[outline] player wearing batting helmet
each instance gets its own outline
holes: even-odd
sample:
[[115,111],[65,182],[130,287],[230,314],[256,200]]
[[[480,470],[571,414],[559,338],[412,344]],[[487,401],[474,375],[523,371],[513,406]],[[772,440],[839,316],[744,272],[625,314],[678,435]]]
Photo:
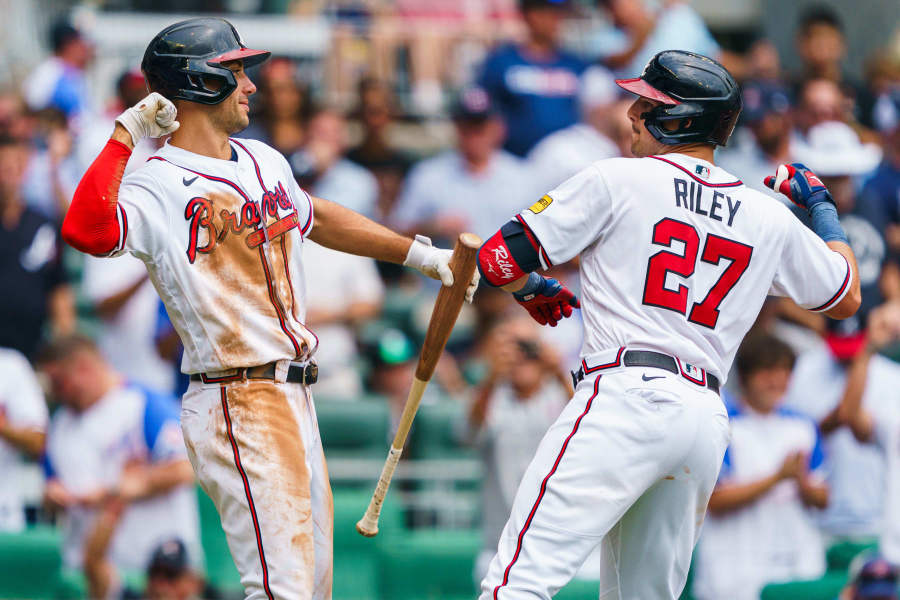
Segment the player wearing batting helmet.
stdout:
[[[406,238],[342,206],[311,196],[298,186],[284,157],[261,141],[232,137],[249,125],[249,98],[257,89],[244,70],[267,59],[270,52],[248,48],[229,21],[217,18],[195,18],[173,24],[159,33],[149,44],[141,65],[152,93],[119,116],[109,142],[82,178],[62,226],[63,239],[81,252],[111,257],[128,251],[143,261],[185,348],[182,369],[192,380],[182,403],[182,428],[189,457],[200,483],[216,505],[248,599],[327,599],[331,597],[332,501],[310,388],[316,379],[315,353],[319,339],[305,324],[302,249],[306,238],[332,249],[410,266],[451,286],[450,251],[434,248],[426,237]],[[166,144],[139,169],[121,177],[134,147],[142,138],[168,136]],[[477,283],[477,273],[468,287],[469,299]]]
[[[754,190],[714,163],[714,147],[726,144],[742,108],[739,88],[727,70],[711,58],[673,49],[653,56],[640,77],[616,82],[638,96],[627,112],[632,126],[631,150],[636,157],[600,160],[562,183],[506,223],[479,251],[479,266],[488,285],[504,287],[541,324],[555,325],[580,305],[585,328],[581,362],[573,373],[576,393],[540,444],[522,482],[481,591],[481,600],[550,598],[569,581],[596,546],[603,544],[602,598],[675,599],[683,589],[692,553],[729,438],[728,417],[719,393],[738,346],[769,294],[788,296],[803,307],[840,319],[853,315],[861,302],[856,264],[829,193],[816,176],[801,164],[783,165],[765,182],[811,213],[812,231],[803,226],[782,203]],[[536,273],[580,256],[581,300],[554,279]]]

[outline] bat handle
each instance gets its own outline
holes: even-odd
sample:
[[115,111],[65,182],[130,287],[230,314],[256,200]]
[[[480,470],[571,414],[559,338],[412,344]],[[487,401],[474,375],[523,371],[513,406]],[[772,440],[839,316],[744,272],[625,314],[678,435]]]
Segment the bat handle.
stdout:
[[402,447],[397,448],[392,445],[375,490],[365,513],[356,525],[356,529],[362,535],[368,537],[374,537],[378,532],[378,522],[383,503],[387,494],[393,474],[396,468],[402,453]]

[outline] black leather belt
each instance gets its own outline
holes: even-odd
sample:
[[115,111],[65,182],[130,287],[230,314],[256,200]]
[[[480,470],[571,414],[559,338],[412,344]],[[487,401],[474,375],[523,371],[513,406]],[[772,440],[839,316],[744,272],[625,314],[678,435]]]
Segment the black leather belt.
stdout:
[[615,363],[595,368],[586,368],[584,361],[577,371],[572,371],[573,384],[577,387],[578,383],[588,374],[601,370],[623,366],[628,367],[646,367],[659,368],[681,376],[695,384],[704,386],[718,394],[721,384],[716,376],[701,369],[702,379],[696,379],[690,374],[683,371],[678,362],[673,356],[653,351],[641,350],[625,350]]
[[[209,375],[205,373],[191,374],[190,379],[194,381],[201,381],[205,383],[221,383],[249,379],[264,379],[275,380],[276,363],[272,362],[265,365],[235,369],[233,373],[225,375]],[[286,382],[308,385],[316,383],[318,376],[318,366],[314,363],[309,363],[305,365],[289,365]]]

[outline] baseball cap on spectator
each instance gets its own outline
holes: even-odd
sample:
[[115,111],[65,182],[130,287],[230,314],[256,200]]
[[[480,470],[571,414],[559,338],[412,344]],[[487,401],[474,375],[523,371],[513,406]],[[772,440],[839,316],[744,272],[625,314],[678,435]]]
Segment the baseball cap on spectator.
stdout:
[[832,355],[839,361],[845,362],[852,359],[863,350],[866,341],[864,316],[857,314],[843,320],[826,319],[826,331],[824,340]]
[[791,98],[787,88],[775,82],[761,81],[749,81],[742,87],[743,109],[741,117],[747,123],[751,124],[759,121],[768,115],[773,113],[784,114],[788,113],[791,107]]
[[469,87],[461,92],[457,98],[451,111],[451,115],[454,120],[461,121],[483,121],[498,114],[492,102],[488,93],[483,89],[479,87]]
[[595,65],[587,69],[582,75],[581,79],[578,99],[582,110],[589,110],[594,107],[610,105],[619,98],[619,88],[615,82],[615,78],[610,71],[603,67]]
[[898,570],[880,556],[876,556],[867,560],[852,580],[855,590],[854,600],[882,600],[898,598]]
[[375,347],[375,359],[378,364],[385,365],[395,365],[405,363],[414,357],[415,349],[408,336],[403,332],[397,329],[388,329],[380,335]]
[[879,146],[869,143],[863,144],[854,130],[847,124],[837,121],[829,121],[813,126],[809,131],[805,143],[799,144],[795,151],[795,161],[802,163],[821,177],[853,176],[866,174],[874,169],[881,161],[882,152]]
[[173,579],[182,575],[190,569],[190,563],[187,550],[183,542],[177,538],[164,542],[154,550],[147,571],[148,577],[162,577],[168,579]]
[[52,50],[55,53],[62,49],[70,41],[78,39],[82,37],[80,32],[66,19],[61,19],[53,24],[50,30],[50,42]]

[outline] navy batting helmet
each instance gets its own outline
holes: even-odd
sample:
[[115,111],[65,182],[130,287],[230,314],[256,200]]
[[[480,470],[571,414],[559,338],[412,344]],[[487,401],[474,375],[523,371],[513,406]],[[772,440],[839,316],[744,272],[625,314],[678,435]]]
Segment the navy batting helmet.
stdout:
[[[151,90],[156,91],[171,100],[180,99],[211,105],[220,103],[236,89],[237,83],[232,71],[220,64],[225,61],[242,60],[245,68],[261,63],[270,56],[270,52],[250,49],[246,47],[232,24],[223,18],[203,17],[185,20],[166,27],[150,43],[145,52],[141,66]],[[207,83],[217,80],[221,85],[211,88]]]
[[[742,108],[740,88],[727,70],[719,63],[707,57],[687,51],[669,50],[658,53],[650,60],[639,78],[616,80],[619,86],[637,95],[663,102],[641,116],[649,132],[661,143],[669,145],[692,143],[706,143],[725,145],[734,128]],[[671,131],[662,127],[662,122],[682,120],[678,128]]]

